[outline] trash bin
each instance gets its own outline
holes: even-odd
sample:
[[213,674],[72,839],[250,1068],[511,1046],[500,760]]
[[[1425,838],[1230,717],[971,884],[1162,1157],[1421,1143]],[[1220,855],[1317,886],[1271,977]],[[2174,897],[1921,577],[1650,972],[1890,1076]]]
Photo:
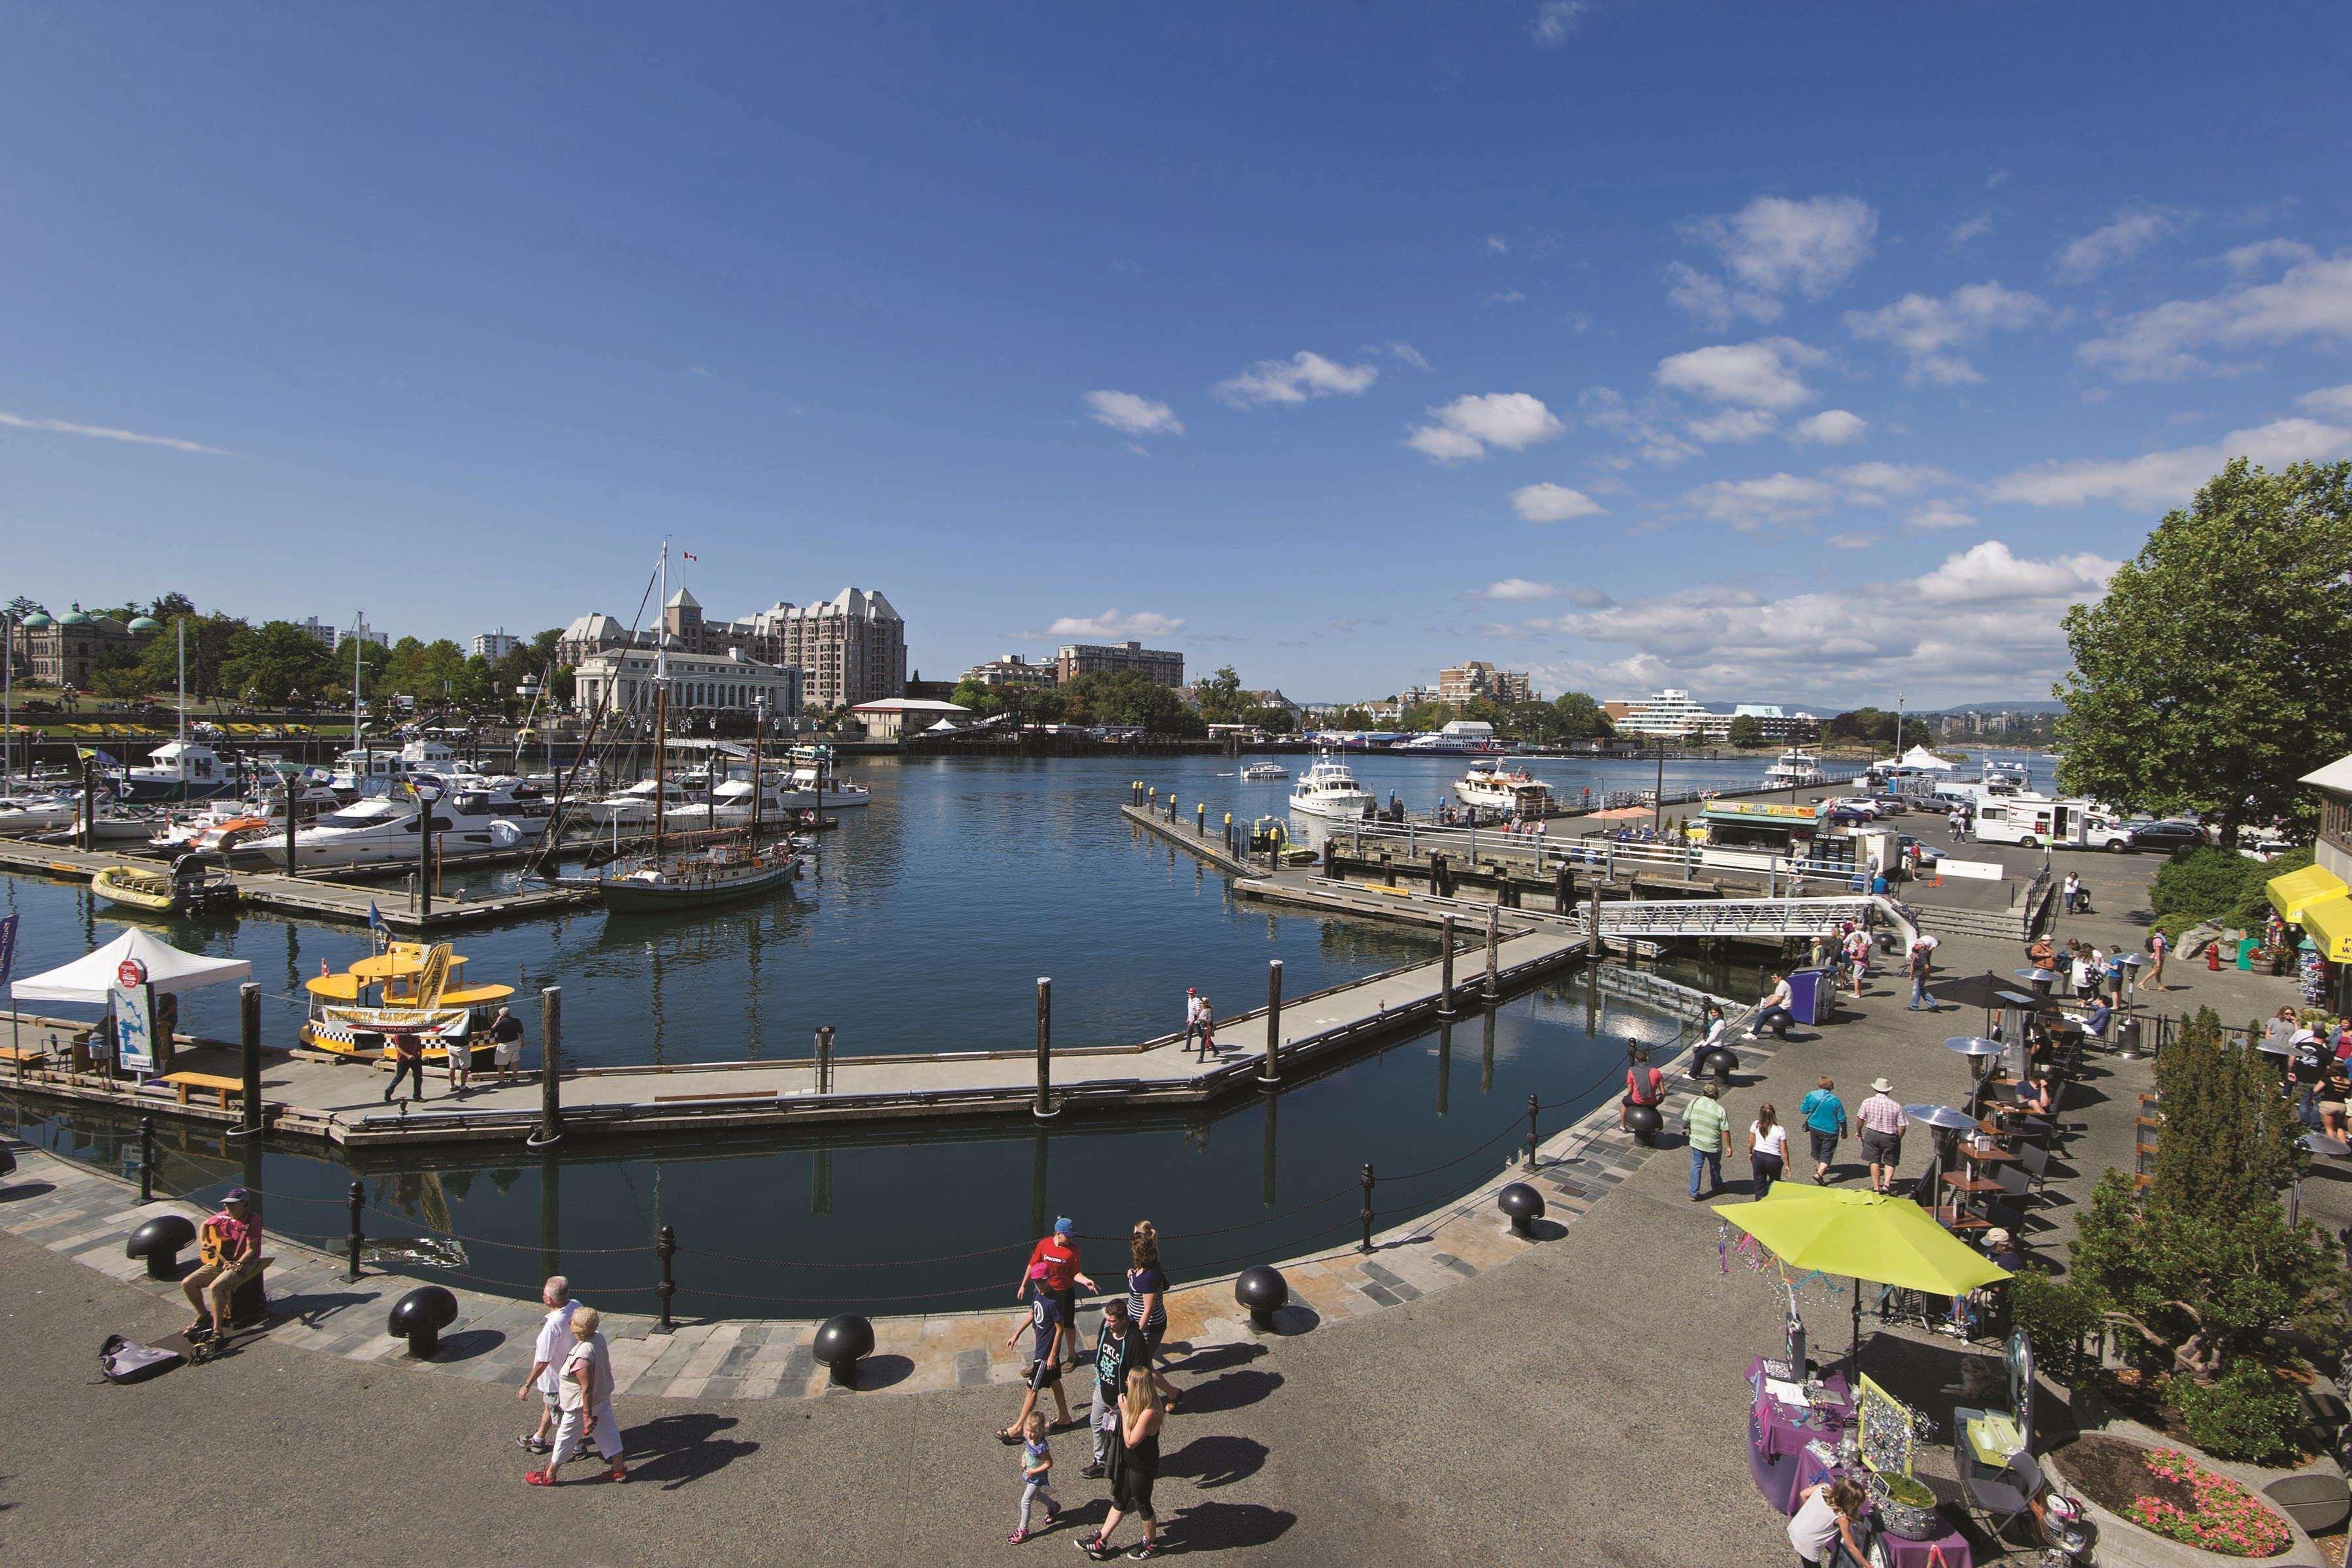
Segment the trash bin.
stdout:
[[1829,971],[1820,968],[1805,968],[1793,971],[1787,977],[1791,994],[1790,1010],[1796,1022],[1808,1026],[1817,1026],[1830,1004]]

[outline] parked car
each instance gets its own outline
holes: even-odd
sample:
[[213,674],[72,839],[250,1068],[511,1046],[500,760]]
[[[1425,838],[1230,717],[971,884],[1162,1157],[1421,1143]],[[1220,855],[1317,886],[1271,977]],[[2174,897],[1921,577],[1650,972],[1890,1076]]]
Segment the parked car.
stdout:
[[1853,826],[1877,821],[1877,814],[1864,804],[1842,800],[1832,805],[1829,819],[1833,826]]
[[2167,853],[2202,846],[2206,841],[2203,829],[2197,824],[2177,820],[2162,820],[2143,825],[2131,831],[2128,847],[2135,851],[2158,851]]

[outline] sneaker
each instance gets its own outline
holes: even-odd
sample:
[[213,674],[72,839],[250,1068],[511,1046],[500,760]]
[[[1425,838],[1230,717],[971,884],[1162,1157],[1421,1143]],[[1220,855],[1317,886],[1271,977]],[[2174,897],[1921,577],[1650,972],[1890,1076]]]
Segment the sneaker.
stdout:
[[1107,1472],[1104,1466],[1097,1464],[1088,1464],[1079,1468],[1078,1473],[1081,1478],[1091,1480],[1103,1479]]
[[1024,1530],[1017,1529],[1007,1537],[1007,1545],[1016,1545],[1023,1544],[1029,1537],[1029,1532]]
[[551,1445],[527,1433],[516,1439],[519,1447],[534,1454],[544,1454],[550,1452]]
[[1084,1534],[1074,1538],[1076,1548],[1092,1560],[1098,1561],[1108,1561],[1115,1554],[1104,1545],[1098,1534]]
[[629,1478],[629,1473],[620,1463],[616,1462],[607,1470],[604,1479],[609,1482],[617,1483],[625,1482]]
[[1125,1554],[1129,1560],[1145,1560],[1160,1555],[1160,1549],[1149,1540],[1139,1542],[1129,1549]]

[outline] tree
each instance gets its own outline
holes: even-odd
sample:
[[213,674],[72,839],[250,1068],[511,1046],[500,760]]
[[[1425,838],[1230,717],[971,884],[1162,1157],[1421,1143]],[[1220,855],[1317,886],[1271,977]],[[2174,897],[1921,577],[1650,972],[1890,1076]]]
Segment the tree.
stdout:
[[1614,734],[1614,725],[1598,701],[1588,693],[1571,690],[1561,694],[1551,704],[1559,717],[1562,738],[1570,740],[1608,739]]
[[1897,714],[1874,707],[1866,707],[1837,714],[1823,728],[1823,740],[1832,743],[1860,744],[1874,748],[1882,745],[1892,749],[1895,739]]
[[2074,669],[2054,690],[2067,706],[2057,725],[2061,781],[2067,791],[2162,814],[2195,809],[2220,824],[2221,843],[2233,847],[2242,824],[2281,819],[2309,827],[2316,806],[2299,777],[2352,747],[2352,463],[2297,464],[2273,475],[2239,458],[2203,487],[2189,508],[2168,512],[2136,556],[2116,573],[2099,604],[2074,605],[2064,623]]
[[1057,689],[1069,722],[1140,727],[1149,733],[1182,736],[1205,734],[1205,721],[1201,714],[1186,705],[1171,689],[1155,683],[1136,670],[1120,670],[1080,677]]
[[310,699],[334,679],[335,657],[304,627],[287,621],[272,621],[258,627],[240,628],[230,639],[220,679],[230,692],[261,706],[276,707],[288,701],[292,692]]
[[1427,731],[1439,730],[1457,716],[1452,708],[1444,704],[1425,701],[1407,707],[1400,716],[1398,729],[1409,731]]
[[1295,728],[1296,721],[1288,710],[1268,705],[1244,708],[1234,721],[1252,726],[1270,733],[1288,733]]
[[1727,738],[1733,745],[1743,748],[1758,746],[1765,743],[1761,722],[1753,715],[1740,715],[1732,719],[1728,727]]
[[1339,713],[1333,721],[1336,728],[1353,731],[1367,731],[1374,728],[1375,721],[1370,712],[1360,706],[1350,706]]
[[1003,704],[996,689],[967,677],[960,681],[950,698],[951,701],[971,710],[975,717],[983,718],[992,717],[1003,710]]
[[1204,723],[1225,723],[1244,721],[1238,717],[1247,704],[1243,695],[1241,679],[1234,668],[1229,663],[1199,681],[1194,689],[1195,705]]
[[157,691],[175,689],[178,679],[182,634],[184,629],[187,684],[190,696],[202,700],[222,690],[221,672],[237,636],[250,630],[243,620],[222,616],[197,616],[192,612],[164,619],[162,630],[143,639],[140,648],[142,689]]

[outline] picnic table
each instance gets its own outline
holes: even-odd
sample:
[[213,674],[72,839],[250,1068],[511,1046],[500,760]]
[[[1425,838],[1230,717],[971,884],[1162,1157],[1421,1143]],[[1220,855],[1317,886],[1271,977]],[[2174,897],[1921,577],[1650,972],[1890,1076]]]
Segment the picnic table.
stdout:
[[201,1090],[217,1094],[219,1109],[226,1112],[230,1109],[229,1101],[232,1095],[242,1096],[244,1087],[241,1079],[220,1075],[192,1071],[179,1071],[161,1076],[158,1081],[173,1085],[179,1104],[189,1105],[192,1092]]

